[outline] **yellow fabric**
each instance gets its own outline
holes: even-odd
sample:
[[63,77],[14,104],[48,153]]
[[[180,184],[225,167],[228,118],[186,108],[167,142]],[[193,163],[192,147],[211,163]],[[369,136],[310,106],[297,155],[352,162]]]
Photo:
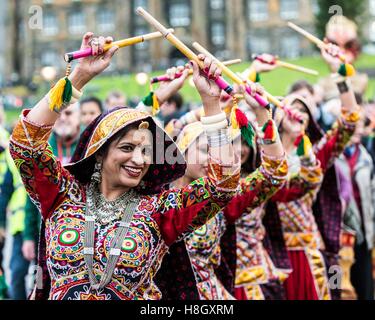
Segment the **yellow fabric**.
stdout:
[[49,96],[50,102],[49,107],[52,112],[55,108],[58,109],[62,106],[63,102],[63,95],[66,83],[66,79],[62,77],[50,91]]

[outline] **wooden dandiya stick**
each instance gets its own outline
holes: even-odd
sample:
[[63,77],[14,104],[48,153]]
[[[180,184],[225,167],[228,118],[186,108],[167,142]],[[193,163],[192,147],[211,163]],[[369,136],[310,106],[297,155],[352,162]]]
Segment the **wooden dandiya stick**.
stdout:
[[[321,49],[326,49],[328,45],[328,44],[323,41],[295,24],[291,22],[288,22],[288,26],[297,32],[304,36],[309,40],[315,44]],[[344,54],[340,53],[336,56],[336,57],[340,59],[343,63],[346,63],[347,60]]]
[[[197,51],[210,57],[215,61],[222,70],[223,74],[224,74],[229,77],[232,81],[240,85],[245,83],[245,81],[235,73],[231,70],[228,68],[214,56],[211,53],[198,43],[194,41],[193,46]],[[257,93],[254,97],[254,98],[260,105],[264,107],[268,106],[269,103],[262,96],[258,94]],[[251,93],[251,89],[250,87],[246,85],[246,90],[250,95]]]
[[307,68],[293,64],[279,60],[278,57],[273,57],[275,58],[271,61],[267,61],[261,58],[263,57],[259,55],[253,55],[252,58],[266,64],[275,65],[286,68],[292,70],[316,76],[320,75],[318,71]]
[[[166,82],[171,80],[167,74],[163,74],[165,75],[158,76],[151,79],[151,84],[157,83],[160,82]],[[243,61],[240,59],[236,59],[234,60],[229,60],[222,63],[227,66],[228,66],[240,63]],[[181,77],[182,75],[182,73],[178,73],[175,75],[175,79],[177,79]],[[193,73],[193,71],[190,67],[189,74],[190,75],[194,74]]]
[[[130,46],[147,41],[163,37],[163,36],[164,35],[159,32],[153,32],[155,33],[151,33],[143,35],[125,39],[113,42],[113,43],[105,45],[104,48],[104,52],[108,51],[111,47],[116,46],[120,48]],[[86,49],[80,50],[72,52],[66,53],[64,56],[64,60],[69,63],[71,61],[85,57],[92,56],[92,48],[88,48]],[[169,29],[168,32],[173,33],[174,31],[173,29]]]
[[[238,75],[225,66],[214,56],[207,50],[198,43],[194,41],[193,46],[197,51],[210,57],[215,60],[218,65],[222,68],[224,74],[226,75],[236,83],[240,85],[244,84],[244,80]],[[285,113],[290,117],[300,122],[304,121],[300,116],[294,113],[288,108],[280,101],[277,98],[265,91],[265,94],[268,100],[278,107],[284,110]],[[257,93],[254,97],[255,100],[262,105],[259,101],[266,101],[263,97],[258,94]],[[246,86],[247,93],[251,94],[251,90],[249,86]]]
[[[196,62],[203,71],[204,67],[204,63],[198,59],[198,56],[180,40],[158,21],[154,17],[141,7],[136,8],[136,13],[144,18],[149,24],[153,26],[164,35],[164,37],[178,49],[182,53],[190,60],[192,60]],[[218,77],[215,81],[218,86],[223,90],[232,96],[234,88],[222,77]]]

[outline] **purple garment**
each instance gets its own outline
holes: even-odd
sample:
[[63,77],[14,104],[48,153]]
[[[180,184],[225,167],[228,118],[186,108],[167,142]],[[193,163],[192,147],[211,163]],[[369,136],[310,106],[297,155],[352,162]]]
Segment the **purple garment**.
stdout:
[[353,195],[353,190],[351,182],[349,178],[345,176],[339,166],[335,166],[339,181],[339,191],[341,199],[345,202],[345,207],[347,207]]

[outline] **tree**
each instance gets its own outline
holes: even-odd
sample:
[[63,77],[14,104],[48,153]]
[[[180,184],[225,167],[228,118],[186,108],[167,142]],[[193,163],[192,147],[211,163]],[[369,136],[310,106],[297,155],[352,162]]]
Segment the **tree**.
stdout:
[[361,25],[361,17],[365,11],[367,3],[367,1],[361,0],[317,0],[319,11],[316,17],[315,23],[317,32],[320,37],[324,38],[326,25],[330,18],[335,15],[343,15]]

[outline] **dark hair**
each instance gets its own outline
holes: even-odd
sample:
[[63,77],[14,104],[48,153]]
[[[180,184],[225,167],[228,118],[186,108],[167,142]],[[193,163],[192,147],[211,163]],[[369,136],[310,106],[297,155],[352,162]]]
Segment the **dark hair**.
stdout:
[[95,97],[87,97],[89,98],[82,99],[80,102],[80,106],[82,109],[82,105],[84,105],[86,103],[93,103],[97,104],[97,105],[99,108],[101,113],[103,113],[103,105],[101,100]]
[[177,93],[173,95],[166,101],[169,103],[175,103],[177,111],[178,109],[179,111],[182,107],[183,105],[183,101],[184,102],[182,97],[181,94]]
[[362,106],[364,102],[363,95],[361,93],[355,92],[355,95],[356,103],[361,106],[361,104]]
[[108,103],[110,99],[114,98],[119,99],[117,98],[122,98],[126,99],[126,96],[120,91],[114,91],[110,92],[107,96],[105,100],[105,103]]
[[308,81],[304,80],[299,80],[292,85],[290,89],[289,94],[291,94],[303,89],[307,89],[313,96],[315,91],[313,87]]

